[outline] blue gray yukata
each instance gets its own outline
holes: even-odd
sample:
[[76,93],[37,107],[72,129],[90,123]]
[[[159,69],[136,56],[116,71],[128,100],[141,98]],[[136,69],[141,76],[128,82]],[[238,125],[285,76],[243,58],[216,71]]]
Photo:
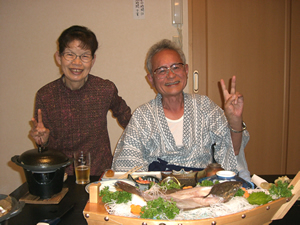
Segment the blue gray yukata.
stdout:
[[242,171],[246,171],[249,176],[246,160],[245,161],[244,149],[250,137],[247,130],[244,131],[239,155],[235,156],[227,120],[222,109],[213,102],[206,96],[184,93],[184,108],[183,131],[183,147],[177,147],[173,136],[169,128],[164,112],[161,99],[163,98],[159,93],[156,98],[137,108],[134,112],[130,121],[118,142],[114,155],[112,168],[116,171],[127,171],[136,166],[143,166],[142,171],[148,171],[148,165],[159,158],[166,161],[170,164],[187,167],[204,168],[212,162],[211,147],[215,142],[215,160],[222,165],[225,170],[229,170],[237,172]]

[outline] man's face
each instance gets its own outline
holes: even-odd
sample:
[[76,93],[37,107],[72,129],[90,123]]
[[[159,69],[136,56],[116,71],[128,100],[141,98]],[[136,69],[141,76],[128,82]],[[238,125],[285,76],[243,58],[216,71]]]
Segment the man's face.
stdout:
[[153,56],[152,61],[152,68],[153,74],[148,74],[147,76],[149,81],[152,85],[156,89],[158,93],[162,94],[162,96],[175,96],[182,93],[183,90],[187,84],[188,72],[188,66],[187,64],[184,66],[182,71],[176,73],[176,74],[172,72],[172,70],[167,71],[167,75],[163,78],[160,79],[158,75],[155,74],[158,68],[169,68],[173,65],[177,63],[183,63],[178,53],[173,50],[166,49],[159,52]]

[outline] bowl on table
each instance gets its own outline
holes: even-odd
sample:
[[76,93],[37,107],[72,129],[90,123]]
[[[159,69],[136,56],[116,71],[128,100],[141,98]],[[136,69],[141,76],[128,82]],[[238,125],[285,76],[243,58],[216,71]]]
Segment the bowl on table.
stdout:
[[175,177],[180,183],[180,185],[185,186],[196,186],[197,181],[196,177],[197,173],[197,171],[192,171],[194,170],[188,171],[184,171],[186,170],[182,169],[179,171],[174,171],[176,170],[170,171],[163,171],[161,172],[162,176],[162,179],[169,177]]
[[128,178],[126,178],[132,181],[136,183],[135,184],[140,190],[144,191],[149,189],[150,188],[150,184],[151,182],[158,183],[159,183],[159,179],[157,177],[149,175],[145,176],[139,176],[135,178],[134,178],[129,174],[128,173]]
[[217,177],[221,180],[229,180],[233,179],[236,175],[236,173],[232,171],[222,170],[217,172],[216,173]]

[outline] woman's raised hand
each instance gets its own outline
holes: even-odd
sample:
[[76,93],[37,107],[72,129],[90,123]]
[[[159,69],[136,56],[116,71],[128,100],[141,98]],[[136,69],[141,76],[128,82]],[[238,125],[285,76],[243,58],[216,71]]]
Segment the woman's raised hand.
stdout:
[[33,117],[31,120],[33,124],[31,131],[30,129],[30,134],[37,144],[38,145],[45,145],[48,141],[49,136],[50,132],[50,130],[44,127],[44,125],[42,121],[42,113],[40,109],[38,109],[38,121],[36,121]]

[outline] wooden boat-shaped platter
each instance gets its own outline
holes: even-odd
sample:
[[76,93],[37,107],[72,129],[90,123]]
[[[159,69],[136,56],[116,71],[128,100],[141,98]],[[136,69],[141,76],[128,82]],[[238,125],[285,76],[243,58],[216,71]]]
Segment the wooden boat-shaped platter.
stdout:
[[135,218],[120,216],[112,215],[108,214],[101,200],[97,203],[93,203],[87,202],[83,214],[87,221],[88,225],[130,225],[210,225],[229,224],[233,225],[260,224],[270,224],[274,220],[282,219],[296,201],[300,196],[300,171],[290,183],[295,187],[292,191],[293,195],[290,199],[282,198],[279,199],[252,209],[229,215],[214,218],[194,220],[159,220],[147,219]]

